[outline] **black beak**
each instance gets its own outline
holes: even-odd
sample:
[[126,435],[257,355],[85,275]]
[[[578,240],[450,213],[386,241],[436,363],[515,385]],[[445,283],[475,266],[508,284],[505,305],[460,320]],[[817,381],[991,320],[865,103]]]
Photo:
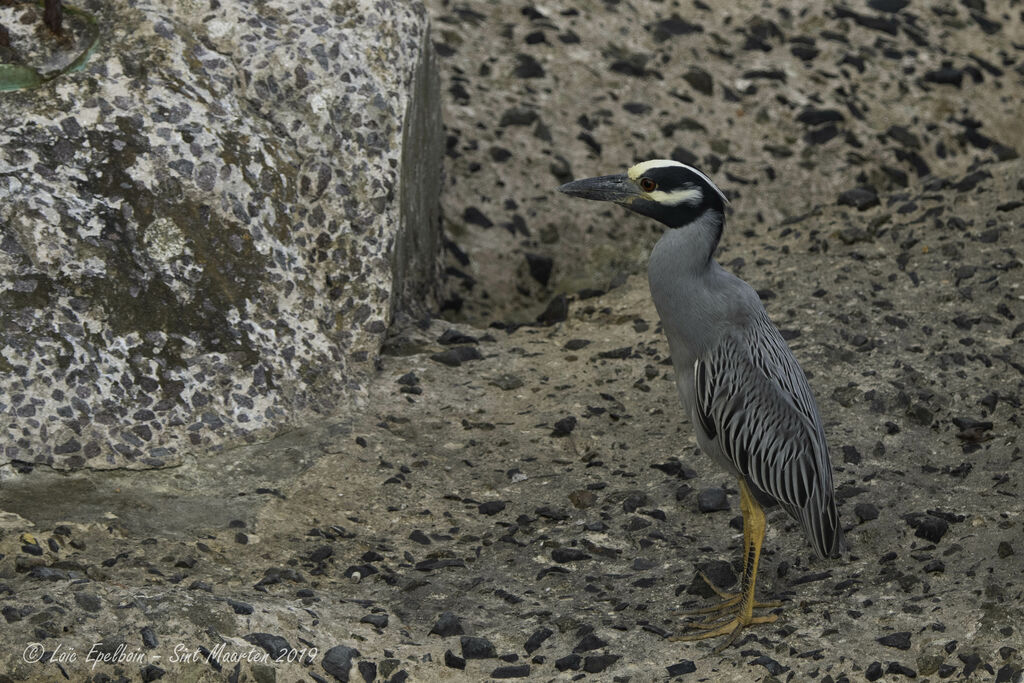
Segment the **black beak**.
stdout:
[[557,188],[557,190],[571,196],[600,201],[609,201],[621,204],[629,204],[635,199],[641,196],[641,192],[634,182],[626,175],[618,174],[576,180],[565,184]]

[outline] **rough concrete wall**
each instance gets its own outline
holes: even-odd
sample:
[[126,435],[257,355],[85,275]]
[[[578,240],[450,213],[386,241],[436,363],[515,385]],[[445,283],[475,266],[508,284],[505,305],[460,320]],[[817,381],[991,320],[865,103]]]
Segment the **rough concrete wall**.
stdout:
[[[418,4],[361,0],[340,7],[324,3],[224,3],[209,10],[189,3],[107,3],[96,7],[103,44],[87,68],[32,91],[6,94],[0,105],[0,435],[0,463],[45,463],[59,468],[163,466],[179,462],[184,452],[251,438],[359,398],[393,312],[393,279],[397,271],[406,289],[428,292],[436,273],[439,124],[437,88],[424,11]],[[416,158],[416,173],[402,146],[435,155]],[[395,242],[416,244],[393,262]]]

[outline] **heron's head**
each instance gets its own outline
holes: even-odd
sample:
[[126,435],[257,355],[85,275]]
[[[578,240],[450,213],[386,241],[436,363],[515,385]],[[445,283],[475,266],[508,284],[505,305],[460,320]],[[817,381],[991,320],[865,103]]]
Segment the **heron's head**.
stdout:
[[625,174],[602,176],[572,181],[561,186],[557,189],[566,194],[587,199],[617,203],[635,212],[652,218],[670,227],[681,227],[690,223],[710,209],[724,215],[724,208],[728,201],[724,193],[702,172],[692,167],[673,160],[650,160],[633,165]]

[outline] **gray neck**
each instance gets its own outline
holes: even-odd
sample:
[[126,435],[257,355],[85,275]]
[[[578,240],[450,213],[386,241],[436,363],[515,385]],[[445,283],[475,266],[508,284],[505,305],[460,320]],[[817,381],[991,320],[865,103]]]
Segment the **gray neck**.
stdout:
[[712,257],[722,231],[724,216],[717,211],[709,210],[687,226],[667,230],[652,250],[647,268],[652,296],[670,343],[673,359],[677,367],[692,365],[693,359],[717,343],[732,316],[741,313],[736,307],[747,308],[746,300],[753,294],[736,290],[750,290],[742,281],[723,270]]

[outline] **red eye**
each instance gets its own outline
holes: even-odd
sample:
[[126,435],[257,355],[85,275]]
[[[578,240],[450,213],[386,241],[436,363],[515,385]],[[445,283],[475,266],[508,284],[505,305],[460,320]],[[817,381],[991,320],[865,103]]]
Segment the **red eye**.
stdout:
[[642,190],[648,193],[654,191],[657,187],[657,183],[649,178],[644,177],[640,179],[639,184]]

